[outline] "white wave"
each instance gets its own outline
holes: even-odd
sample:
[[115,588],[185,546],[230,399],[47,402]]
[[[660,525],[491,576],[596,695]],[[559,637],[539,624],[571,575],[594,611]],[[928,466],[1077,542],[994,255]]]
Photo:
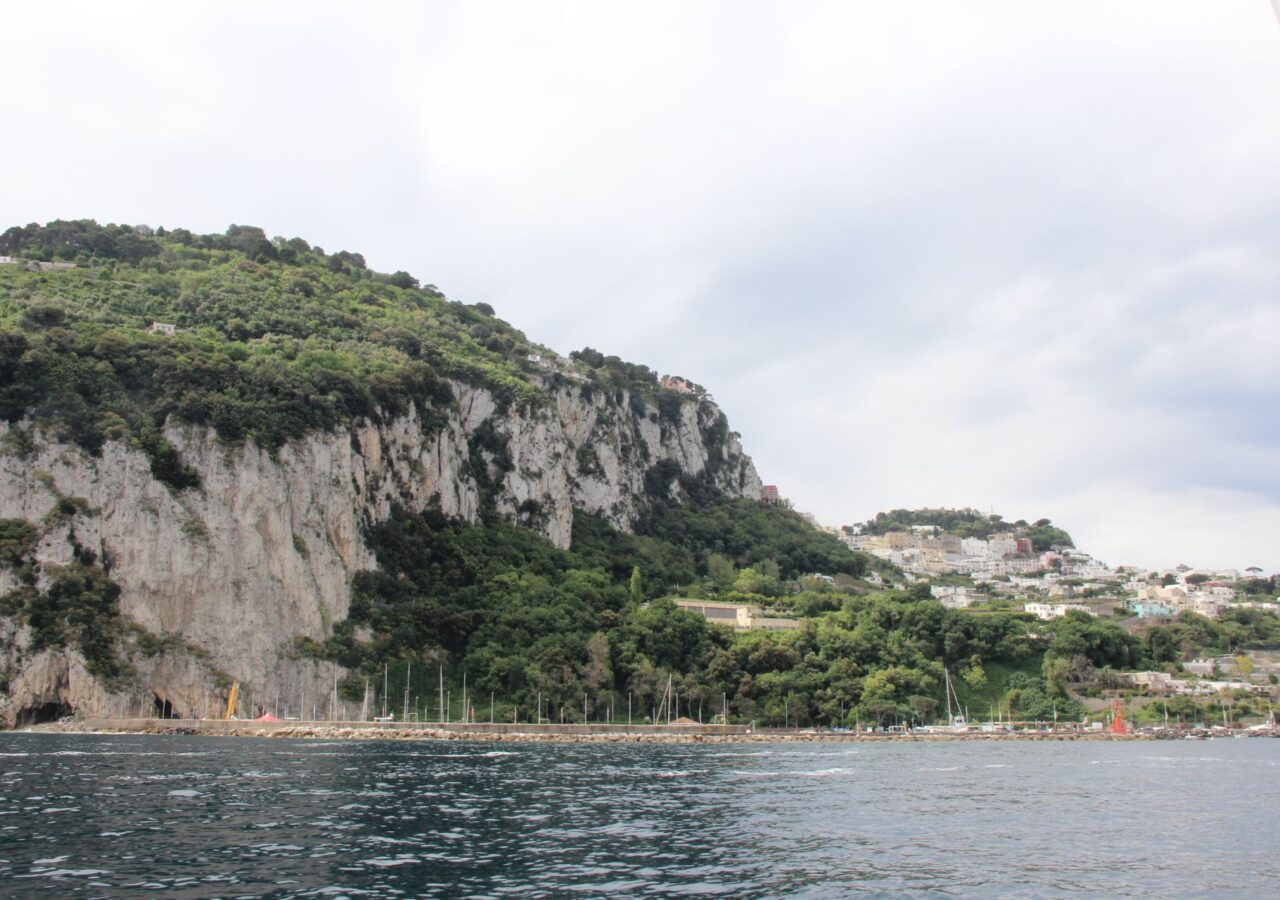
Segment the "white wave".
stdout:
[[367,896],[373,896],[377,895],[378,891],[361,889],[348,886],[326,886],[301,896],[328,896],[337,895],[343,897],[352,895]]
[[108,874],[108,870],[98,869],[59,869],[51,869],[33,870],[30,874],[11,876],[17,878],[49,878],[72,877],[89,877]]
[[390,858],[380,857],[358,861],[360,864],[370,866],[381,868],[389,868],[415,864],[419,861],[414,857],[402,857]]
[[761,757],[770,755],[768,751],[746,751],[744,752],[732,751],[707,752],[705,755],[715,757],[727,757],[731,758],[744,757]]

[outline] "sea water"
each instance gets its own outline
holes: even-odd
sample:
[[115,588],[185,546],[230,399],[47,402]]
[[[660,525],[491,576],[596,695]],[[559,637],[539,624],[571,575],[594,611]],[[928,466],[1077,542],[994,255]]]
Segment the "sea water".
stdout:
[[1196,895],[1275,896],[1280,879],[1280,741],[1261,739],[1165,742],[1009,742],[677,745],[326,741],[170,736],[84,736],[9,733],[0,735],[0,893],[6,896],[331,897],[671,896],[686,895],[839,897],[865,894],[1059,896],[1082,894],[1149,896]]

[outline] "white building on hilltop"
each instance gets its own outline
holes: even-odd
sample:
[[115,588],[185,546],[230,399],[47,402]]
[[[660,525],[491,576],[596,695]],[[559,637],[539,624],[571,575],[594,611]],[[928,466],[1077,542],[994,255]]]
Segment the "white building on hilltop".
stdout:
[[1063,617],[1070,611],[1080,611],[1092,615],[1092,611],[1089,607],[1082,604],[1060,603],[1056,604],[1042,603],[1026,603],[1024,607],[1024,611],[1035,614],[1039,619],[1048,620]]

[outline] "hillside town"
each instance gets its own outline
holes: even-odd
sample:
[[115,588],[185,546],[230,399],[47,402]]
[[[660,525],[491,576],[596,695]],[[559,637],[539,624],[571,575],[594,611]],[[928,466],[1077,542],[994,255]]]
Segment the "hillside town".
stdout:
[[1007,531],[984,538],[964,538],[938,533],[936,528],[919,527],[911,532],[890,532],[881,536],[839,532],[851,547],[898,565],[910,580],[932,580],[932,594],[949,608],[963,608],[997,598],[1025,599],[1024,608],[1044,619],[1059,617],[1074,609],[1094,614],[1113,615],[1124,610],[1140,618],[1172,618],[1184,610],[1215,619],[1228,607],[1280,609],[1271,598],[1256,599],[1245,592],[1249,580],[1262,580],[1263,570],[1199,569],[1183,565],[1151,572],[1125,566],[1112,567],[1085,552],[1061,545],[1036,553],[1029,539]]
[[[852,549],[865,552],[900,569],[907,583],[928,583],[931,595],[949,609],[994,605],[1019,608],[1044,620],[1059,618],[1074,610],[1097,616],[1166,620],[1186,611],[1217,620],[1228,609],[1260,609],[1280,613],[1280,599],[1276,595],[1280,575],[1269,575],[1260,568],[1234,569],[1197,568],[1183,564],[1158,570],[1109,565],[1063,540],[1038,549],[1035,540],[1017,523],[984,537],[961,537],[929,524],[869,534],[859,525],[835,527],[821,525],[812,515],[800,513],[810,524],[841,539]],[[765,502],[786,504],[776,485],[764,486]]]

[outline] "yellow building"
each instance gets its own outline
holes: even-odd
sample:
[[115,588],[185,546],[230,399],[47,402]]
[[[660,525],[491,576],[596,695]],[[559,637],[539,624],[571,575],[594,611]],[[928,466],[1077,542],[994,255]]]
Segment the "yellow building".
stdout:
[[758,607],[724,602],[687,599],[674,599],[675,603],[679,608],[702,615],[708,622],[724,625],[739,631],[755,630],[772,631],[795,631],[800,627],[800,622],[796,619],[766,616]]

